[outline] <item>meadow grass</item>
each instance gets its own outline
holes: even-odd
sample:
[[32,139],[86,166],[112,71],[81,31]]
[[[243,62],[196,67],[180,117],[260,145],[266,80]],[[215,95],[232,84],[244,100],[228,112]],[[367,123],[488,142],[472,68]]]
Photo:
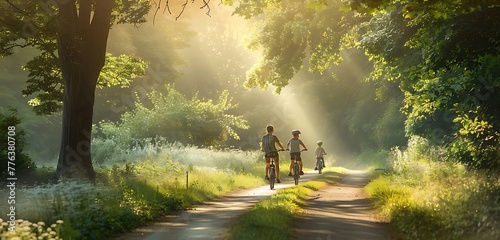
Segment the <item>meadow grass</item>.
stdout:
[[[15,232],[7,232],[6,222],[1,219],[0,239],[10,239],[14,236],[36,236],[21,239],[34,239],[40,237],[44,239],[105,239],[155,220],[157,218],[170,212],[187,208],[193,204],[224,195],[233,190],[266,184],[258,170],[263,169],[263,162],[259,153],[239,151],[235,150],[224,151],[175,146],[175,149],[170,146],[163,148],[152,148],[139,150],[129,154],[122,154],[101,162],[96,166],[97,180],[95,184],[67,179],[63,179],[55,183],[39,184],[35,186],[18,186],[16,198],[16,217],[19,221]],[[8,206],[3,200],[0,204],[0,212],[7,212]],[[46,224],[54,223],[58,230],[52,227],[39,229]],[[1,191],[0,198],[7,200],[6,191]]]
[[345,173],[345,169],[341,168],[327,168],[323,175],[317,179],[305,182],[291,188],[281,189],[275,194],[258,203],[249,211],[241,215],[235,224],[231,228],[226,235],[226,239],[250,240],[257,239],[289,239],[293,232],[292,222],[295,216],[304,212],[305,199],[313,192],[329,184],[333,184],[338,181],[341,173]]
[[366,186],[367,193],[375,200],[378,218],[393,225],[402,239],[445,239],[500,239],[500,187],[500,178],[496,174],[470,170],[459,164],[428,160],[438,158],[430,151],[415,151],[416,147],[410,145],[409,150],[397,152],[395,159],[396,163],[393,172],[382,174]]

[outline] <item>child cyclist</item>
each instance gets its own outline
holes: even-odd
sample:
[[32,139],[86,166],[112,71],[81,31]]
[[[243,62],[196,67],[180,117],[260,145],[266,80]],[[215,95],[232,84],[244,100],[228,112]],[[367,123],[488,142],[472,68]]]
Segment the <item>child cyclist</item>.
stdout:
[[271,158],[274,158],[276,175],[276,183],[280,183],[279,166],[279,156],[278,151],[276,147],[276,143],[279,146],[281,151],[285,150],[277,137],[278,136],[273,135],[274,129],[273,125],[268,125],[266,129],[267,130],[267,134],[263,136],[262,135],[261,146],[261,150],[265,152],[265,159],[266,163],[265,174],[265,179],[269,181],[269,174],[268,176],[270,166],[270,162]]
[[300,175],[304,175],[304,173],[302,169],[303,164],[301,160],[301,151],[300,146],[302,146],[304,151],[307,151],[307,147],[304,144],[299,138],[299,134],[301,134],[302,133],[298,130],[293,130],[292,133],[293,137],[288,141],[286,150],[290,150],[290,159],[291,157],[290,170],[288,176],[292,176],[292,171],[294,160],[297,160],[299,167],[300,171]]
[[316,165],[315,170],[318,170],[319,164],[322,164],[322,168],[326,167],[325,166],[324,162],[324,158],[323,156],[327,154],[322,146],[323,142],[320,140],[316,142],[318,146],[315,151],[316,160]]

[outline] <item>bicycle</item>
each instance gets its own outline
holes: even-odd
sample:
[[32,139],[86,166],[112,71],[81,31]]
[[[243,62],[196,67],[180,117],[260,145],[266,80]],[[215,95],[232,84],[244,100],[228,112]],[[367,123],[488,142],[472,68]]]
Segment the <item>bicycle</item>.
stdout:
[[[276,171],[274,161],[275,163],[275,158],[277,157],[279,153],[277,152],[276,153],[272,153],[273,155],[274,156],[270,156],[271,161],[270,164],[269,171],[269,175],[270,189],[272,190],[274,189],[274,185],[276,181]],[[280,149],[277,151],[284,151]],[[274,155],[275,154],[277,155]]]
[[322,170],[324,166],[324,159],[319,157],[318,157],[316,161],[316,167],[319,172],[320,175],[322,172]]
[[[300,176],[300,169],[297,158],[292,159],[294,160],[293,167],[293,171],[292,175],[294,179],[295,185],[298,185]],[[303,149],[299,152],[308,151],[305,149]]]

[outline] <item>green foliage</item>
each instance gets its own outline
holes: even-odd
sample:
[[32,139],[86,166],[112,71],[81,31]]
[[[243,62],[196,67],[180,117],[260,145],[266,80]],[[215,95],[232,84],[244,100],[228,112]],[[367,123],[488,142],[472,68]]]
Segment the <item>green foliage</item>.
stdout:
[[148,102],[137,101],[135,111],[123,113],[121,123],[101,122],[98,127],[100,131],[108,138],[120,144],[123,149],[127,149],[137,145],[142,147],[149,141],[155,144],[157,141],[178,142],[184,144],[193,144],[199,146],[219,146],[230,138],[238,139],[239,137],[234,128],[244,129],[248,129],[247,122],[240,116],[234,116],[228,112],[237,107],[237,105],[232,104],[227,90],[221,93],[217,102],[215,103],[211,100],[202,100],[195,96],[191,99],[189,99],[178,91],[172,86],[167,86],[168,95],[164,95],[156,91],[151,92],[148,96]]
[[[34,111],[38,114],[49,114],[58,112],[62,110],[62,105],[64,86],[62,82],[62,74],[60,67],[59,59],[54,55],[49,52],[43,52],[38,56],[36,56],[23,67],[24,70],[29,71],[28,87],[22,92],[25,97],[34,94],[39,94],[33,99],[29,100],[29,104],[34,107]],[[134,57],[126,55],[121,55],[116,57],[107,52],[104,66],[99,77],[97,87],[101,88],[106,87],[110,87],[116,85],[123,87],[128,87],[133,79],[145,75],[145,71],[147,67],[147,63]],[[55,51],[57,45],[53,43],[53,47]]]
[[[352,23],[356,21],[352,14],[338,11],[340,5],[334,1],[329,1],[325,8],[324,2],[298,1],[288,1],[268,2],[258,8],[265,8],[263,21],[256,27],[254,35],[249,44],[249,49],[263,49],[263,56],[260,62],[253,67],[247,74],[247,81],[244,85],[248,88],[257,87],[265,89],[270,85],[276,87],[275,91],[279,93],[283,87],[287,86],[289,81],[303,66],[305,57],[310,55],[310,65],[309,70],[322,73],[328,69],[331,64],[340,62],[340,41],[350,29]],[[247,8],[249,11],[257,8],[243,5],[238,8]],[[242,14],[237,8],[235,14]],[[311,7],[320,5],[322,7]]]
[[[448,146],[451,152],[450,156],[474,168],[498,168],[498,156],[494,150],[498,148],[497,137],[498,113],[491,107],[498,104],[498,77],[496,71],[486,70],[490,73],[485,74],[485,69],[491,69],[498,64],[498,50],[497,45],[498,31],[490,31],[498,28],[498,7],[484,7],[492,3],[485,2],[483,7],[478,7],[477,3],[459,3],[455,8],[447,8],[441,3],[416,3],[410,2],[395,8],[391,8],[386,11],[372,12],[373,16],[371,20],[358,26],[358,30],[354,35],[358,46],[362,47],[374,62],[375,69],[370,77],[377,81],[397,81],[405,96],[403,110],[407,118],[405,127],[407,135],[419,135],[427,138],[434,143]],[[489,19],[480,23],[483,18]]]
[[131,80],[144,75],[148,65],[147,63],[137,58],[128,55],[122,54],[117,57],[112,56],[110,53],[106,53],[106,61],[104,66],[102,69],[98,79],[98,83],[97,87],[101,88],[106,87],[117,86],[121,86],[122,88],[129,87]]
[[[498,72],[498,68],[500,8],[495,1],[405,1],[351,0],[342,2],[332,1],[259,1],[254,4],[241,5],[236,13],[249,17],[263,13],[254,38],[250,42],[250,49],[263,49],[263,59],[248,72],[246,86],[265,88],[274,84],[278,93],[302,67],[305,59],[309,61],[309,70],[322,73],[331,69],[330,65],[341,60],[339,50],[344,47],[362,48],[374,65],[370,80],[381,83],[376,91],[382,92],[386,81],[396,82],[404,95],[403,110],[406,116],[405,129],[408,136],[417,135],[425,137],[434,143],[449,147],[453,158],[475,168],[498,168],[498,118],[499,114],[494,106],[499,105]],[[361,132],[366,127],[357,120],[360,109],[352,109],[348,128]],[[381,147],[390,147],[391,136],[374,135],[374,142]],[[383,128],[391,124],[384,123],[389,117],[396,117],[395,112],[388,112],[377,124],[377,133],[384,132]]]
[[442,159],[444,151],[435,148],[423,139],[413,139],[406,151],[399,151],[394,160],[394,172],[381,176],[367,185],[366,189],[370,196],[374,198],[380,219],[391,223],[404,239],[497,239],[500,235],[497,227],[499,222],[499,211],[497,207],[499,203],[500,185],[497,175],[491,175],[481,171],[467,171],[463,165],[443,161],[439,162],[435,159]]
[[[36,56],[24,65],[23,69],[29,72],[28,85],[22,92],[25,96],[36,94],[35,98],[31,99],[29,103],[37,114],[50,114],[60,112],[62,108],[64,85],[62,79],[61,63],[59,58],[57,33],[58,25],[58,4],[50,2],[30,1],[16,1],[0,3],[1,22],[6,23],[0,26],[0,56],[7,56],[12,54],[14,49],[20,47],[33,47],[39,50]],[[146,63],[132,56],[122,55],[116,58],[107,53],[105,66],[102,71],[99,80],[99,87],[116,85],[127,86],[132,79],[145,74]],[[98,23],[102,24],[110,24],[131,23],[138,24],[146,22],[145,16],[149,10],[151,2],[146,0],[121,0],[116,5],[112,14],[111,23]]]
[[147,0],[118,0],[116,6],[112,13],[112,23],[117,24],[127,24],[125,23],[134,24],[141,24],[147,22],[146,17],[148,13],[152,6],[152,2]]
[[[17,111],[11,108],[10,113],[0,113],[0,134],[3,136],[0,141],[0,164],[3,166],[0,171],[0,176],[3,181],[9,177],[17,177],[24,174],[33,172],[36,168],[36,164],[32,161],[28,155],[23,152],[25,144],[25,134],[23,130],[18,127],[22,120],[17,115]],[[9,174],[9,170],[15,173],[15,176]],[[11,165],[7,163],[11,161]]]

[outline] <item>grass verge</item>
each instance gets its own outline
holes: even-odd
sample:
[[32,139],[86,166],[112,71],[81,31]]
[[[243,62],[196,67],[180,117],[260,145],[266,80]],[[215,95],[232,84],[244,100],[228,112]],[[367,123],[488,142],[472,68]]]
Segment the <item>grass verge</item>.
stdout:
[[440,159],[439,150],[425,145],[425,142],[414,142],[404,151],[396,150],[394,158],[393,171],[383,174],[368,184],[365,188],[369,196],[374,199],[377,207],[379,220],[390,223],[402,239],[459,240],[479,239],[478,240],[500,239],[500,196],[500,178],[498,173],[468,169],[464,166],[457,163],[434,160]]
[[[97,183],[93,184],[66,179],[55,183],[41,184],[34,186],[16,186],[16,207],[15,224],[9,224],[10,219],[0,219],[0,239],[58,239],[107,239],[145,224],[173,211],[189,207],[193,204],[224,195],[233,190],[263,185],[265,183],[258,169],[264,168],[258,154],[234,151],[213,151],[189,148],[180,155],[176,155],[175,159],[169,154],[163,153],[143,155],[126,163],[109,166],[101,166],[97,168]],[[183,159],[199,153],[212,153],[212,167],[206,162],[202,164],[192,164]],[[8,214],[10,205],[6,201],[0,201],[0,212]],[[0,190],[0,199],[8,199],[8,191]],[[10,225],[16,226],[13,232],[9,230]],[[189,178],[186,182],[186,171]]]
[[241,215],[237,222],[231,228],[226,235],[226,239],[250,240],[257,239],[290,239],[292,232],[292,222],[295,216],[303,212],[306,198],[314,192],[330,184],[336,183],[340,178],[341,174],[345,173],[345,169],[335,168],[326,172],[318,178],[298,185],[294,187],[278,190],[277,193],[265,199],[257,204],[249,211]]

